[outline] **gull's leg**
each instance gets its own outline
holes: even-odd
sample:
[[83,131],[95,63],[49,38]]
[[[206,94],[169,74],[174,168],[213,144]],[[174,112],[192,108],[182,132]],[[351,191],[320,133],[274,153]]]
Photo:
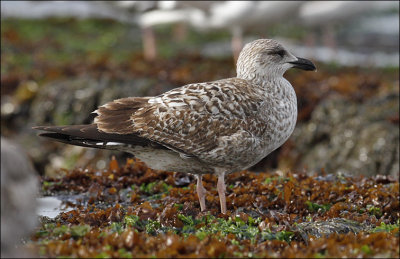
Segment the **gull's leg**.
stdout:
[[323,39],[324,45],[330,48],[334,51],[337,49],[335,37],[335,29],[332,24],[327,24],[324,28],[323,35]]
[[220,200],[221,212],[221,213],[226,214],[226,205],[225,188],[224,178],[225,172],[223,171],[218,173],[218,177],[217,188]]
[[206,190],[203,186],[202,181],[202,175],[197,175],[197,185],[196,187],[199,200],[200,204],[201,210],[202,211],[206,210],[205,199]]
[[143,28],[142,29],[143,45],[143,49],[144,53],[143,53],[145,60],[150,61],[151,61],[155,60],[157,56],[157,52],[155,35],[154,30],[150,27],[145,27]]
[[187,27],[186,23],[180,22],[173,27],[173,39],[177,42],[182,42],[187,38],[188,30],[187,32]]
[[311,30],[311,31],[307,33],[305,39],[305,43],[304,43],[308,48],[306,57],[314,57],[314,51],[313,51],[316,45],[316,34],[315,32]]
[[239,56],[241,50],[243,46],[243,33],[241,28],[237,26],[233,28],[232,35],[232,39],[231,44],[234,60],[235,64]]

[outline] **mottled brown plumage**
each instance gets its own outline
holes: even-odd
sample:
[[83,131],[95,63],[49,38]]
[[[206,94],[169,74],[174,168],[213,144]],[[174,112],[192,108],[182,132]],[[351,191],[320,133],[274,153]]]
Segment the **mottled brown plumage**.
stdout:
[[97,116],[91,126],[41,127],[37,128],[50,132],[41,135],[66,143],[77,145],[118,150],[130,152],[153,168],[163,170],[198,174],[197,188],[201,209],[205,210],[205,190],[202,185],[201,174],[214,173],[218,175],[218,190],[220,197],[222,213],[226,213],[224,174],[249,168],[284,143],[293,131],[297,116],[297,105],[295,93],[289,82],[283,78],[283,73],[292,66],[307,70],[314,70],[315,66],[310,61],[295,57],[274,40],[262,39],[247,44],[240,54],[237,65],[237,77],[210,82],[189,84],[154,97],[132,97],[115,100],[99,107],[95,112]]

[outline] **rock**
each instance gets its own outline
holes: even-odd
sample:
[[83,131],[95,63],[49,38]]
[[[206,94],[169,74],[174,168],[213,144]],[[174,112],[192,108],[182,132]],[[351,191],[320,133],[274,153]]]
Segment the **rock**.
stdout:
[[36,198],[38,191],[38,183],[37,174],[33,168],[29,159],[22,148],[5,138],[1,137],[1,257],[20,257],[35,256],[29,252],[15,246],[21,245],[22,238],[28,238],[34,228],[38,222],[36,214]]
[[[393,122],[393,118],[399,115],[399,93],[394,93],[372,98],[360,104],[337,95],[329,96],[320,103],[313,112],[309,121],[297,126],[291,138],[294,147],[289,153],[289,158],[282,158],[281,163],[292,164],[299,169],[307,168],[311,171],[319,171],[323,168],[327,173],[336,173],[340,172],[351,175],[363,175],[370,176],[378,174],[398,176],[399,172],[399,138],[398,123]],[[289,163],[284,159],[293,159]]]
[[346,219],[338,218],[333,218],[325,221],[307,222],[303,222],[296,225],[294,231],[299,233],[307,243],[310,235],[319,238],[323,236],[328,236],[333,233],[344,234],[351,232],[356,234],[361,231],[370,229],[370,227],[364,224],[361,224],[357,222]]

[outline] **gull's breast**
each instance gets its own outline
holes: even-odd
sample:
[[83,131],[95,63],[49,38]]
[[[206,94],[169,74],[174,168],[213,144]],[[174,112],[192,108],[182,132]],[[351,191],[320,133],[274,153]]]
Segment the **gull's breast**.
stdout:
[[255,153],[259,155],[255,157],[254,165],[273,151],[285,143],[292,133],[295,127],[297,119],[297,99],[293,88],[288,81],[284,80],[281,84],[280,91],[276,93],[272,92],[266,94],[265,101],[260,110],[260,117],[264,124],[265,129],[260,137],[259,145]]

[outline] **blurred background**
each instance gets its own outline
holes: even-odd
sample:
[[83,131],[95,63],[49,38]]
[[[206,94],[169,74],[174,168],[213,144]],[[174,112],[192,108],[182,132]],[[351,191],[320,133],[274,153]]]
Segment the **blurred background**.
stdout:
[[399,1],[275,1],[112,1],[1,1],[1,135],[22,147],[40,175],[63,175],[61,168],[70,169],[77,167],[105,168],[113,153],[122,164],[129,154],[77,147],[56,143],[38,137],[31,127],[37,125],[58,125],[90,123],[94,117],[90,113],[100,105],[117,98],[132,96],[156,95],[188,83],[209,81],[235,76],[235,59],[244,44],[258,38],[273,38],[279,41],[294,54],[313,60],[318,68],[318,72],[288,71],[285,76],[293,85],[298,97],[299,116],[296,128],[289,141],[254,167],[253,171],[276,170],[294,170],[315,173],[325,172],[330,174],[369,175],[384,174],[398,177],[399,171]]

